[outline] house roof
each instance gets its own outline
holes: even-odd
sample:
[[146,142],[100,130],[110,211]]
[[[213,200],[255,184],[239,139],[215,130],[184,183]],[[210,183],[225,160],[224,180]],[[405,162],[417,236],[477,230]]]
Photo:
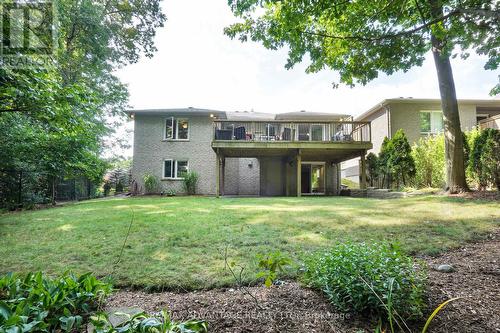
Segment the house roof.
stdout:
[[351,115],[320,112],[310,112],[302,110],[303,111],[276,114],[275,118],[276,120],[295,121],[307,120],[320,121],[334,121],[349,117]]
[[226,119],[226,112],[217,110],[206,109],[198,108],[189,107],[185,108],[179,108],[157,109],[148,109],[128,110],[124,111],[130,115],[138,114],[145,115],[161,115],[165,114],[174,115],[198,115],[202,116],[204,115],[208,116],[212,115],[218,118],[222,119]]
[[251,111],[234,111],[230,112],[226,112],[226,117],[228,120],[239,121],[266,120],[273,120],[275,119],[275,115],[270,113],[263,113]]
[[[433,104],[434,103],[439,103],[442,101],[440,99],[436,99],[414,98],[410,97],[406,98],[402,97],[396,98],[386,99],[377,104],[365,112],[360,115],[355,117],[356,120],[362,120],[368,116],[379,110],[381,108],[390,104],[395,103],[406,103],[410,104],[425,103]],[[481,107],[500,107],[500,99],[459,99],[458,102],[460,104],[472,104]]]
[[249,111],[222,111],[189,107],[187,108],[150,109],[127,110],[126,112],[130,115],[138,114],[143,115],[187,115],[214,116],[218,119],[237,121],[271,121],[275,120],[286,121],[299,121],[303,120],[314,121],[335,121],[352,116],[345,114],[340,114],[321,112],[313,112],[303,111],[283,113],[278,114]]

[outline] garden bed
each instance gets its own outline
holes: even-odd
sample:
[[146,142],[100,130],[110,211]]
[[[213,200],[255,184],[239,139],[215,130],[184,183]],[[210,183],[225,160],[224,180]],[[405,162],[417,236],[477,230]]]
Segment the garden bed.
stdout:
[[[321,294],[306,288],[295,282],[286,282],[281,285],[268,289],[264,287],[253,287],[248,290],[258,299],[260,310],[253,299],[237,290],[228,288],[194,292],[180,293],[169,292],[148,294],[144,292],[122,290],[111,296],[107,304],[108,308],[127,307],[139,307],[148,312],[155,312],[165,308],[169,308],[175,319],[187,319],[193,317],[208,320],[210,332],[344,332],[373,331],[377,322],[357,316],[346,315],[336,311]],[[443,301],[453,297],[461,296],[465,298],[451,303],[435,318],[431,327],[431,332],[498,332],[500,328],[500,298],[497,293],[500,288],[500,272],[498,260],[500,256],[500,232],[489,235],[488,240],[466,246],[433,258],[429,257],[423,258],[429,264],[429,288],[427,293],[430,305],[429,312]],[[433,270],[435,266],[443,263],[452,265],[456,270],[451,273],[443,273]],[[420,331],[423,323],[413,323],[414,331]]]

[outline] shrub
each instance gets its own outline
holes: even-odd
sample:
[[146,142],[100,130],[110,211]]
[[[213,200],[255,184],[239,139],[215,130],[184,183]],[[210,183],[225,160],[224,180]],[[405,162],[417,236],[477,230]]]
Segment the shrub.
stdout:
[[103,185],[103,189],[104,195],[105,197],[109,195],[111,188],[111,183],[107,181],[105,181]]
[[395,134],[391,140],[392,142],[392,148],[391,153],[389,159],[389,168],[391,169],[393,176],[397,181],[397,187],[399,187],[401,181],[405,186],[410,179],[415,175],[415,163],[412,156],[411,151],[411,147],[405,134],[403,130],[399,129]]
[[146,192],[146,194],[150,194],[158,192],[159,182],[156,176],[152,174],[145,174],[143,177],[144,184]]
[[258,262],[258,266],[260,270],[256,277],[264,279],[265,286],[269,288],[274,282],[277,278],[279,272],[284,272],[286,266],[290,265],[291,261],[288,257],[283,255],[278,251],[271,253],[266,254],[268,255],[261,254],[257,255]]
[[197,173],[193,171],[192,171],[185,173],[183,180],[183,187],[187,194],[192,195],[196,193],[196,188],[199,177]]
[[384,304],[388,303],[389,298],[393,308],[406,319],[421,317],[424,304],[423,299],[425,280],[425,273],[417,267],[411,257],[405,255],[397,246],[386,243],[376,243],[372,244],[347,242],[336,245],[329,252],[311,256],[306,261],[305,279],[308,284],[323,291],[329,299],[339,310],[347,312],[355,312],[383,316],[387,314]]
[[121,181],[119,181],[116,183],[115,192],[118,193],[122,193],[124,191],[124,187]]
[[84,320],[111,291],[111,285],[98,280],[89,273],[78,277],[69,272],[56,279],[51,279],[39,273],[30,273],[24,276],[13,274],[8,274],[0,277],[0,332],[38,332],[81,331]]
[[500,191],[500,131],[496,129],[485,129],[472,136],[469,160],[469,172],[477,183],[480,190],[486,189],[486,187],[494,185]]
[[392,142],[389,138],[385,137],[381,146],[381,149],[378,158],[378,166],[379,172],[382,177],[382,186],[386,186],[387,188],[391,188],[391,177],[390,158],[392,154],[393,148]]
[[379,173],[379,167],[378,156],[371,152],[366,156],[366,168],[370,185],[370,186],[374,186],[374,182],[378,179]]
[[414,179],[414,183],[417,188],[430,187],[444,187],[446,180],[444,135],[431,136],[420,138],[418,142],[413,146],[412,155],[415,161],[416,173]]

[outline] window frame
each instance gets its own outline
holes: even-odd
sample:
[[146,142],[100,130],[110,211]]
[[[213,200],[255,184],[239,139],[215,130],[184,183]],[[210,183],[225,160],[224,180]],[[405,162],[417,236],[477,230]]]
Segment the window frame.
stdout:
[[[162,175],[162,179],[173,179],[175,174],[174,173],[174,160],[172,159],[164,159],[163,162]],[[168,178],[165,174],[165,166],[167,161],[170,161],[170,172],[171,176],[169,177]]]
[[[164,131],[163,140],[168,141],[189,141],[190,137],[190,123],[189,118],[179,118],[172,116],[168,117],[166,117],[164,121]],[[187,138],[183,139],[179,138],[179,121],[183,121],[187,122],[188,126],[187,131]],[[172,130],[173,134],[172,137],[167,137],[167,123],[168,119],[172,121]]]
[[[189,172],[190,168],[189,167],[189,160],[187,159],[183,159],[179,160],[168,158],[170,159],[164,159],[163,162],[162,179],[167,180],[182,180],[185,178],[183,177],[178,177],[178,162],[186,162],[186,172]],[[166,177],[165,174],[165,165],[167,161],[170,161],[171,165],[171,177]]]
[[[419,131],[421,135],[436,135],[444,132],[444,125],[443,112],[440,110],[420,110],[419,113]],[[442,119],[443,119],[442,123],[442,127],[440,130],[436,131],[432,131],[433,126],[432,115],[434,113],[438,113],[440,114]],[[429,115],[429,131],[422,131],[421,124],[422,126],[420,115],[423,113],[428,113]]]

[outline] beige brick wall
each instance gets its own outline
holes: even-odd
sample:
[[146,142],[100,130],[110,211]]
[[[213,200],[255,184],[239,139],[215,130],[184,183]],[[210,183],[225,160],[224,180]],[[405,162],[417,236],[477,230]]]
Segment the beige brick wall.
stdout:
[[[389,104],[391,121],[391,132],[393,136],[398,129],[403,129],[411,144],[417,142],[421,136],[420,129],[420,111],[437,111],[441,110],[441,103],[421,103],[417,104],[399,103],[395,103],[390,105]],[[471,130],[476,124],[476,108],[474,105],[468,104],[463,105],[459,103],[459,111],[462,130]]]
[[259,160],[255,158],[226,158],[224,192],[225,195],[259,195],[260,191],[260,167]]
[[182,180],[162,180],[163,164],[164,159],[189,160],[189,169],[198,173],[199,177],[197,192],[201,194],[215,194],[215,184],[216,180],[215,167],[215,154],[211,147],[212,131],[212,124],[209,116],[201,116],[181,117],[189,119],[189,141],[164,141],[164,131],[166,115],[158,116],[135,115],[134,127],[134,155],[132,171],[133,178],[143,190],[143,176],[147,173],[152,173],[160,179],[162,191],[173,189],[178,193],[183,193]]
[[[362,120],[365,121],[371,121],[371,132],[373,147],[369,152],[379,153],[384,137],[388,135],[389,116],[390,118],[390,125],[391,137],[400,129],[403,129],[409,141],[412,145],[418,141],[421,136],[420,129],[420,111],[437,111],[441,110],[441,105],[439,101],[431,103],[395,102],[384,107]],[[476,124],[476,106],[473,104],[465,104],[459,103],[459,111],[462,130],[466,131],[472,129]],[[342,177],[347,178],[359,183],[359,157],[342,163]],[[386,108],[390,109],[390,115],[386,112]]]

